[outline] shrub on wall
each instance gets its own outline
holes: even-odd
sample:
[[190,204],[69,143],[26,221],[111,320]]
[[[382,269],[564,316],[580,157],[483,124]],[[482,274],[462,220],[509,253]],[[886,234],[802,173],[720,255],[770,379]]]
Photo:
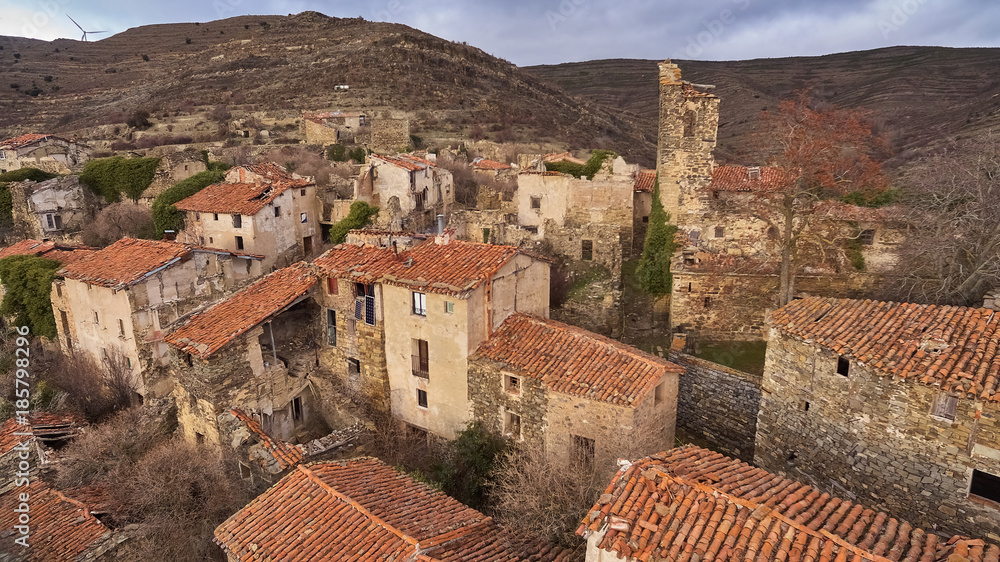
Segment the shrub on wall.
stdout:
[[33,335],[52,337],[57,335],[50,294],[55,273],[61,266],[60,261],[25,255],[18,255],[0,259],[0,277],[6,292],[0,307],[0,313],[15,318],[15,325],[28,325]]
[[378,211],[378,207],[372,206],[362,201],[356,201],[350,206],[349,215],[331,227],[329,241],[336,245],[345,242],[348,231],[361,228],[367,224],[373,216],[377,215]]
[[95,193],[102,196],[109,203],[118,202],[123,194],[136,202],[152,182],[160,162],[160,158],[136,158],[113,157],[94,160],[87,163],[79,180],[86,185]]
[[156,198],[152,208],[154,225],[157,238],[162,238],[164,230],[171,230],[180,231],[184,226],[184,212],[178,210],[174,204],[196,193],[209,185],[223,181],[225,176],[222,171],[214,170],[208,170],[194,175],[178,183],[165,191]]

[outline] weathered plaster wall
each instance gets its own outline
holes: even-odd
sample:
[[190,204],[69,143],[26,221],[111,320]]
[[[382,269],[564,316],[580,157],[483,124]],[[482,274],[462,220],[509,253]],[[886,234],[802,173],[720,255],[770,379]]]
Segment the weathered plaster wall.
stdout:
[[761,397],[761,377],[681,353],[671,353],[669,360],[685,368],[687,372],[680,376],[677,418],[677,423],[685,432],[709,442],[713,449],[751,463],[754,458],[754,443],[756,435],[757,418]]
[[846,499],[854,499],[925,527],[935,526],[947,533],[955,532],[1000,541],[1000,504],[968,497],[973,468],[1000,476],[1000,408],[996,403],[959,397],[954,422],[930,415],[932,403],[939,391],[916,381],[888,379],[851,360],[848,377],[837,373],[838,356],[831,352],[772,331],[768,347],[756,442],[755,465],[806,482]]

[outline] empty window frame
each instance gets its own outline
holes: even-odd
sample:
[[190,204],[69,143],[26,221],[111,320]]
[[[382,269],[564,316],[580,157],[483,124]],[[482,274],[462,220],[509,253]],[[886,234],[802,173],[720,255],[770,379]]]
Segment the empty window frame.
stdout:
[[329,309],[327,311],[327,323],[326,325],[327,341],[328,346],[337,346],[337,335],[336,314],[335,310]]
[[243,237],[241,236],[236,236],[235,238],[236,246],[238,250],[243,250],[244,248],[244,244]]
[[859,235],[859,239],[862,245],[873,245],[875,237],[876,231],[873,229],[866,229],[861,231]]
[[664,402],[666,394],[666,382],[664,381],[657,385],[654,390],[654,405],[658,405]]
[[274,217],[280,217],[280,210],[281,210],[280,206],[275,206],[274,209]]
[[327,279],[327,290],[328,294],[333,295],[337,295],[339,290],[338,285],[338,279],[332,277]]
[[300,222],[303,223],[307,223],[307,213],[303,212],[301,213],[300,214]]
[[958,400],[958,396],[952,396],[945,393],[938,393],[933,400],[930,415],[952,421],[955,421]]
[[423,378],[429,378],[429,360],[428,341],[419,339],[413,339],[411,347],[412,375]]
[[420,316],[426,316],[426,293],[412,292],[412,314]]
[[576,435],[572,435],[572,449],[573,460],[584,466],[592,466],[595,454],[595,443],[594,439],[584,437]]
[[303,406],[301,397],[295,397],[291,402],[291,409],[292,419],[297,422],[301,422],[303,417]]
[[218,213],[213,213],[214,220],[217,221],[219,220],[219,216]]
[[509,374],[505,374],[504,377],[504,390],[508,393],[514,395],[521,395],[521,382],[520,377]]
[[714,230],[715,238],[724,238],[725,236],[725,227],[723,226],[716,226]]
[[348,371],[349,375],[360,375],[360,360],[352,358],[348,358],[347,361]]
[[589,261],[593,260],[593,240],[581,240],[581,259],[584,261]]
[[521,425],[521,419],[519,415],[509,410],[506,410],[504,416],[504,435],[516,440],[521,440],[522,436]]
[[422,408],[427,408],[428,406],[427,392],[421,389],[417,389],[416,393],[417,397],[417,405]]
[[849,375],[850,367],[850,362],[848,358],[843,356],[838,356],[836,373],[840,375],[847,377]]
[[540,209],[541,201],[541,197],[531,197],[530,200],[530,208],[533,209]]
[[242,215],[238,214],[235,214],[232,216],[233,220],[233,224],[234,228],[241,228],[242,224]]
[[124,323],[122,319],[118,319],[119,335],[122,337],[126,336],[125,335],[125,330]]
[[969,492],[970,496],[974,496],[995,502],[1000,503],[1000,476],[973,469],[973,472]]

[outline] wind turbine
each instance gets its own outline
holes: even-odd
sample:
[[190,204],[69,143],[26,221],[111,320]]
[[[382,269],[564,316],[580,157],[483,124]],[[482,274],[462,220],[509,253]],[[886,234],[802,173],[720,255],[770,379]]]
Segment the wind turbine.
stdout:
[[81,41],[87,41],[87,37],[88,33],[105,33],[108,31],[87,31],[82,28],[72,17],[67,14],[67,16],[80,30],[83,33]]

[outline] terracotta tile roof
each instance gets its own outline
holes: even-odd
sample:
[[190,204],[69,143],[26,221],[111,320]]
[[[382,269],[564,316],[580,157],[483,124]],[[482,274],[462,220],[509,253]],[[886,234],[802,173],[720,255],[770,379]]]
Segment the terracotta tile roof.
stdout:
[[235,560],[420,560],[507,561],[519,560],[560,561],[569,559],[565,552],[532,540],[506,533],[489,518],[423,483],[417,482],[374,458],[359,458],[348,461],[315,463],[301,465],[215,529],[215,541]]
[[491,160],[483,159],[479,159],[472,163],[474,168],[480,170],[487,170],[492,171],[513,169],[510,165]]
[[390,271],[398,265],[399,258],[392,249],[344,244],[340,244],[315,259],[313,263],[324,276],[349,280],[360,283],[373,283],[379,280],[381,276]]
[[87,425],[86,420],[75,414],[38,411],[30,414],[26,420],[22,418],[14,417],[7,419],[0,427],[0,456],[9,452],[17,445],[33,437],[15,434],[20,433],[30,433],[41,440],[56,438],[62,438],[79,433],[81,427]]
[[648,192],[652,193],[656,179],[656,170],[649,169],[645,169],[636,174],[633,191]]
[[377,158],[388,163],[410,171],[416,171],[425,169],[429,167],[435,167],[434,163],[422,158],[411,155],[402,154],[395,157],[373,154],[372,153],[371,158]]
[[711,185],[707,188],[714,191],[759,192],[769,192],[782,188],[783,174],[779,168],[769,167],[758,167],[760,177],[752,179],[750,174],[751,168],[746,166],[730,165],[723,165],[715,168],[712,172]]
[[252,216],[256,214],[282,193],[289,189],[305,187],[312,184],[304,178],[286,181],[273,181],[269,183],[220,183],[209,185],[191,196],[176,203],[175,207],[179,210],[209,213],[217,213],[238,214]]
[[303,452],[300,448],[269,436],[263,429],[260,424],[247,414],[239,409],[234,409],[230,412],[243,422],[246,426],[263,444],[265,448],[277,461],[281,469],[286,469],[294,466],[302,462],[304,458]]
[[263,257],[257,255],[199,246],[171,241],[157,241],[129,238],[124,238],[103,249],[89,252],[65,266],[56,273],[67,278],[79,280],[89,284],[120,289],[140,281],[149,274],[183,260],[193,252],[209,252],[258,259]]
[[[87,506],[60,493],[40,480],[33,480],[27,491],[30,497],[30,524],[29,547],[24,551],[25,557],[11,559],[45,562],[92,560],[117,544],[112,531],[91,514]],[[13,530],[19,514],[13,511],[19,504],[18,494],[25,492],[24,488],[16,487],[0,495],[0,528],[4,528],[4,553],[11,554],[18,552],[19,547],[11,542],[19,535]]]
[[53,136],[48,134],[26,134],[20,136],[8,139],[0,143],[0,149],[15,150],[32,144]]
[[88,507],[91,513],[101,514],[102,513],[108,513],[111,505],[111,494],[107,488],[97,485],[90,485],[67,488],[62,490],[63,495],[70,499],[81,503]]
[[0,259],[16,255],[39,255],[54,248],[54,242],[44,242],[31,239],[18,242],[6,248],[0,249]]
[[241,170],[264,177],[270,181],[282,181],[287,182],[302,178],[296,178],[284,168],[272,162],[263,162],[255,164],[240,166],[232,168],[226,172],[227,179],[233,177],[237,182],[239,179],[239,174]]
[[1000,313],[991,309],[813,297],[794,301],[771,313],[770,324],[789,336],[825,347],[840,355],[847,356],[885,376],[914,380],[920,383],[994,402],[1000,400]]
[[655,387],[666,373],[684,373],[682,367],[617,341],[556,321],[522,313],[515,313],[508,317],[490,337],[478,347],[476,355],[506,364],[526,376],[539,379],[554,391],[624,406],[637,405]]
[[707,450],[688,445],[648,457],[620,469],[576,532],[584,536],[607,529],[597,547],[630,560],[651,560],[782,561],[789,560],[874,562],[932,560],[974,562],[996,561],[1000,548],[981,541],[958,536],[948,540],[881,513]]
[[347,245],[343,244],[331,249],[313,262],[329,277],[347,278],[366,283],[378,282],[393,285],[409,287],[420,291],[461,296],[478,287],[520,251],[514,247],[452,240],[441,245],[431,239],[409,250],[396,255],[391,249]]
[[82,245],[50,242],[45,242],[29,239],[17,243],[6,248],[0,249],[0,259],[16,255],[33,255],[56,260],[66,265],[75,261],[96,251],[97,249]]
[[201,358],[207,358],[231,341],[279,312],[307,293],[317,281],[316,277],[305,262],[300,262],[271,273],[253,284],[202,312],[195,314],[181,327],[165,336],[164,340],[182,351]]

